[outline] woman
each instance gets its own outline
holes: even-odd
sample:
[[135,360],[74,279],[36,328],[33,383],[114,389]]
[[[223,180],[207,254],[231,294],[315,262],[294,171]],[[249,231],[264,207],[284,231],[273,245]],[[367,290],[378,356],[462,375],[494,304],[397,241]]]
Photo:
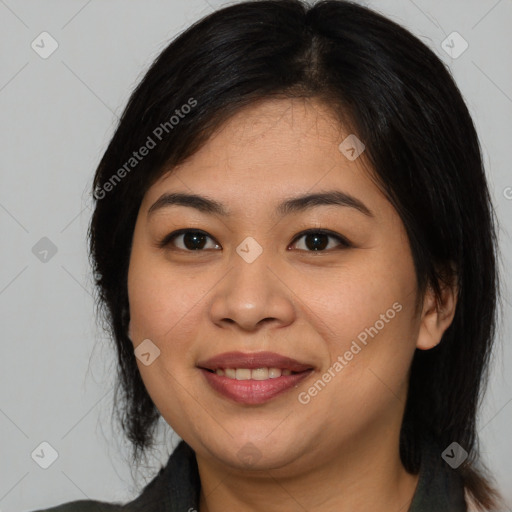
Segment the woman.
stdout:
[[123,506],[90,501],[74,502],[52,510],[207,511],[464,511],[470,505],[489,511],[500,499],[479,459],[475,421],[493,341],[499,293],[495,223],[475,128],[457,86],[440,60],[410,32],[365,7],[339,0],[324,1],[310,7],[298,0],[241,2],[213,13],[186,30],[161,53],[131,97],[94,179],[95,208],[90,228],[90,249],[100,300],[118,350],[122,423],[134,449],[135,463],[149,446],[160,414],[182,440],[167,464],[136,500]]

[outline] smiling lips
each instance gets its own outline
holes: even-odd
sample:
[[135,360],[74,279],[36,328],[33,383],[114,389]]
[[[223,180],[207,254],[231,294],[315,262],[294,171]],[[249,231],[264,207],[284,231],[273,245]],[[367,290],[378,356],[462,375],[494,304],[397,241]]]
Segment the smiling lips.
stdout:
[[196,365],[201,370],[207,382],[214,390],[238,403],[249,404],[261,404],[297,385],[301,381],[311,374],[313,370],[312,366],[272,352],[247,353],[237,352],[222,353]]

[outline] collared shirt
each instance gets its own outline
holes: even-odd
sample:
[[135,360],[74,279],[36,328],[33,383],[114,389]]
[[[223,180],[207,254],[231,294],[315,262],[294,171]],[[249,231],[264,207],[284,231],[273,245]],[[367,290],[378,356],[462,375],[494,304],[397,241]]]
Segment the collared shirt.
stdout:
[[[182,440],[171,455],[167,463],[136,499],[124,505],[88,500],[75,501],[48,509],[34,512],[199,512],[199,498],[201,486],[195,454],[189,445]],[[441,451],[434,449],[432,445],[425,444],[422,453],[422,459],[417,487],[410,507],[407,512],[467,512],[462,482],[457,471],[448,466],[441,457]]]

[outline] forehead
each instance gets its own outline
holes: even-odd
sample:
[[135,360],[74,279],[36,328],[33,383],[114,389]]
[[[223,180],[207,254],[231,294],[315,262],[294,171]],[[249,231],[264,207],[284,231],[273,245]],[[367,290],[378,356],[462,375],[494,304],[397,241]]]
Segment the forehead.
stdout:
[[185,162],[166,173],[149,189],[145,202],[147,208],[166,192],[176,191],[209,196],[224,204],[232,206],[233,211],[247,211],[257,205],[281,202],[283,198],[296,196],[328,190],[340,190],[353,196],[364,196],[370,203],[382,195],[368,175],[363,152],[359,158],[350,160],[338,146],[352,134],[339,123],[331,111],[320,102],[296,98],[263,101],[241,110],[222,125],[206,144]]
[[220,127],[203,148],[194,155],[193,160],[202,167],[229,169],[234,168],[238,173],[247,168],[257,169],[262,172],[267,169],[269,175],[277,176],[271,172],[273,168],[279,168],[282,174],[284,166],[288,167],[293,162],[294,168],[289,171],[304,171],[310,162],[334,164],[339,155],[338,151],[333,152],[343,137],[344,130],[327,108],[317,101],[300,98],[268,100],[258,102],[238,112]]

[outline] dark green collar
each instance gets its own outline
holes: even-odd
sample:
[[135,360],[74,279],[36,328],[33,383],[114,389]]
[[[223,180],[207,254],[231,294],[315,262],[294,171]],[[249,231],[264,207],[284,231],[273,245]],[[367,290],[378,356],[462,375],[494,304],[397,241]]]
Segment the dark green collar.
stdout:
[[422,452],[422,457],[419,478],[417,488],[410,508],[408,512],[467,512],[467,506],[464,496],[464,487],[459,472],[448,465],[441,457],[442,449],[437,446],[432,440],[423,441]]

